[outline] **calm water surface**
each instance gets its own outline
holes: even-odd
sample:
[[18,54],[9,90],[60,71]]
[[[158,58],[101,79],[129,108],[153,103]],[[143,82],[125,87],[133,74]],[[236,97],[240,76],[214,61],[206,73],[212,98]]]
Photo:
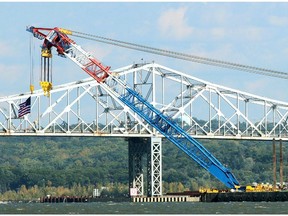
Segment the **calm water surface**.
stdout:
[[123,202],[119,203],[113,202],[94,202],[92,203],[3,203],[0,204],[0,214],[279,214],[288,214],[288,202],[246,202],[212,203],[137,203]]

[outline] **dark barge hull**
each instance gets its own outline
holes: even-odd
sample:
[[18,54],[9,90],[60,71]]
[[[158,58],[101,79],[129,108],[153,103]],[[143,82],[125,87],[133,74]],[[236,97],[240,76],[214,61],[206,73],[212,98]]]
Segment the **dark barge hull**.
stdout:
[[205,193],[201,194],[200,201],[203,202],[244,202],[242,201],[249,202],[262,202],[260,201],[267,202],[275,202],[288,201],[288,191],[284,191],[286,192],[239,192],[211,193]]
[[70,196],[72,197],[66,196],[63,196],[59,197],[41,197],[40,200],[41,203],[59,203],[84,202],[107,202],[111,201],[116,202],[129,202],[131,199],[127,197],[112,198],[108,197],[96,197],[98,198],[87,196]]

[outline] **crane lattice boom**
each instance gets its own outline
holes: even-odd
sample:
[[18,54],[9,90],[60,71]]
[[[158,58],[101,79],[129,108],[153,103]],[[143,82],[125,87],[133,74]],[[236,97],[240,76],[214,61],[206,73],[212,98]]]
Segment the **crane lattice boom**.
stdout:
[[[110,94],[120,102],[124,103],[128,107],[169,140],[206,170],[207,170],[229,188],[235,188],[240,185],[237,180],[228,168],[224,167],[208,150],[186,132],[171,119],[153,106],[138,93],[129,87],[125,83],[110,72],[110,67],[102,65],[97,59],[83,49],[66,35],[72,33],[68,30],[66,30],[59,28],[36,28],[31,26],[26,29],[37,38],[44,41],[42,48],[42,58],[51,58],[51,48],[55,47],[59,55],[69,58],[79,66],[92,77]],[[44,89],[42,85],[43,90],[49,93],[49,89]],[[50,73],[46,66],[46,73]],[[43,80],[44,83],[48,80]]]

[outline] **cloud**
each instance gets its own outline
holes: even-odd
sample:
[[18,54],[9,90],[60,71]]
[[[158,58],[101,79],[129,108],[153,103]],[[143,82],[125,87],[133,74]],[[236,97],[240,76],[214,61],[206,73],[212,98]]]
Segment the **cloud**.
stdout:
[[170,9],[162,13],[158,20],[158,25],[160,30],[162,34],[177,39],[182,39],[191,35],[193,28],[188,25],[187,22],[185,15],[187,10],[187,7],[180,7],[182,8],[174,9]]
[[[254,94],[263,95],[264,95],[268,92],[265,92],[266,89],[269,84],[269,79],[266,77],[260,77],[257,79],[255,79],[247,81],[244,84],[245,91],[250,92]],[[270,82],[271,84],[271,79]]]
[[[252,27],[244,27],[239,29],[238,34],[244,38],[245,40],[250,41],[258,41],[262,39],[263,39],[263,35],[265,31],[266,30],[260,27],[250,26]],[[237,34],[237,31],[236,32]]]
[[268,19],[269,24],[276,26],[287,26],[288,24],[288,17],[273,16],[269,16]]
[[0,86],[1,86],[0,93],[2,96],[5,95],[9,95],[28,91],[29,87],[29,70],[27,75],[25,76],[24,77],[25,71],[24,73],[25,69],[20,65],[11,65],[1,64],[0,62],[0,75],[1,73]]
[[217,27],[215,28],[211,28],[210,30],[211,34],[214,39],[224,38],[227,33],[227,30],[225,28],[221,28]]
[[97,60],[102,61],[106,58],[111,54],[112,50],[111,46],[107,46],[105,43],[104,45],[100,43],[98,45],[97,42],[87,42],[89,43],[85,43],[81,44],[81,45],[85,51],[92,54]]
[[245,26],[241,27],[228,27],[224,28],[220,27],[214,28],[210,28],[200,34],[204,37],[208,37],[210,40],[215,39],[219,40],[220,38],[221,40],[225,39],[241,41],[241,40],[250,41],[258,41],[262,39],[264,34],[264,33],[268,31],[264,28],[259,27],[255,26]]
[[13,48],[11,47],[14,47],[8,44],[9,43],[0,42],[0,48],[1,52],[0,53],[0,57],[11,56],[13,53]]
[[[250,78],[249,80],[243,82],[244,91],[248,92],[275,100],[279,100],[285,102],[287,101],[287,95],[288,97],[287,91],[282,90],[286,88],[287,84],[286,85],[287,80],[269,77],[254,75],[255,78],[253,79]],[[251,77],[251,75],[248,76]],[[274,93],[277,92],[276,94]]]
[[0,64],[0,68],[1,80],[2,80],[6,83],[4,84],[9,84],[13,83],[17,81],[19,81],[19,76],[20,76],[22,71],[20,66],[12,65],[10,65]]

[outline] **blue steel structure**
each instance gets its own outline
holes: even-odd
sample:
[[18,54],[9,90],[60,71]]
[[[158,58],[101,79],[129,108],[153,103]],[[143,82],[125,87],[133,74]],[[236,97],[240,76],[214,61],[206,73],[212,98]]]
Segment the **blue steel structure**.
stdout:
[[208,150],[195,139],[189,135],[172,119],[165,115],[153,106],[148,102],[139,94],[130,88],[126,88],[127,93],[125,95],[121,95],[119,99],[128,106],[148,123],[184,152],[196,162],[208,171],[229,188],[235,188],[235,186],[239,186],[239,183],[230,170],[222,165]]
[[[58,28],[51,29],[49,28],[42,28],[28,27],[27,30],[37,38],[44,41],[42,49],[50,54],[52,47],[56,47],[59,55],[65,57],[69,58],[73,61],[98,82],[108,87],[109,92],[113,94],[148,123],[184,152],[195,161],[228,187],[231,188],[235,188],[240,185],[229,169],[225,167],[203,146],[196,140],[189,135],[172,119],[162,113],[148,102],[139,94],[125,85],[126,93],[121,95],[117,92],[114,92],[113,87],[111,87],[107,84],[106,80],[109,76],[120,85],[124,86],[110,71],[110,67],[106,67],[104,66],[90,54],[84,50],[67,36],[67,34],[72,34],[72,32],[64,29]],[[43,88],[44,92],[46,90],[49,96],[49,90]],[[43,31],[48,31],[48,34],[43,33]],[[45,71],[49,74],[51,71]]]

